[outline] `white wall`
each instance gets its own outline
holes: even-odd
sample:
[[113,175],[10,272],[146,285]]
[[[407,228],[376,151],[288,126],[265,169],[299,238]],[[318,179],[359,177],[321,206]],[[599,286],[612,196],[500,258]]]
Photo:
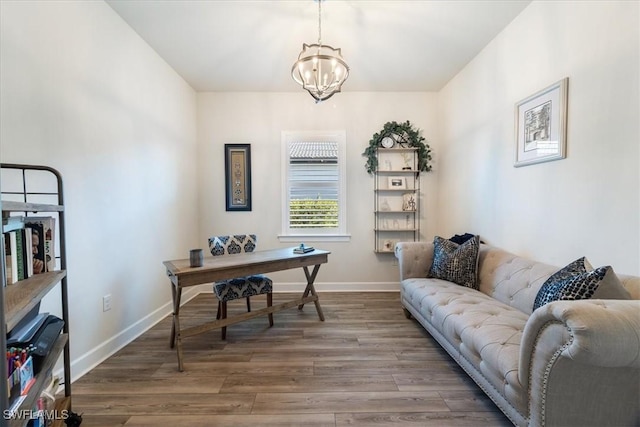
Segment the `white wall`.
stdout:
[[[440,137],[439,166],[438,231],[444,235],[467,231],[478,233],[488,242],[517,253],[556,265],[564,265],[585,254],[594,265],[611,265],[620,273],[640,274],[639,81],[639,2],[537,1],[529,6],[439,93]],[[514,169],[514,106],[516,102],[563,78],[569,76],[568,127],[568,154],[567,159]]]
[[[436,123],[436,95],[431,93],[387,93],[349,92],[341,93],[320,104],[316,104],[308,94],[302,90],[292,93],[198,93],[198,127],[200,180],[203,186],[200,195],[200,243],[206,249],[208,236],[219,234],[253,232],[259,236],[259,248],[289,247],[292,243],[280,243],[276,236],[281,233],[281,130],[347,130],[347,195],[348,231],[352,236],[350,242],[311,243],[315,246],[332,251],[327,265],[322,267],[316,281],[319,290],[384,289],[398,289],[398,269],[392,265],[394,258],[391,254],[374,255],[373,216],[373,180],[364,169],[365,158],[361,155],[374,133],[379,131],[387,121],[410,121],[423,131],[425,138],[433,145]],[[226,212],[224,186],[224,143],[250,143],[252,160],[252,186],[253,204],[251,212]],[[422,234],[432,239],[435,213],[433,198],[435,191],[434,175],[427,173],[422,176],[423,201]],[[305,280],[301,270],[270,274],[279,284],[278,290],[287,290],[286,284],[300,284]]]
[[[1,6],[1,137],[0,154],[3,162],[43,164],[57,168],[63,174],[66,196],[68,275],[70,302],[72,373],[76,377],[153,322],[169,313],[170,289],[162,264],[163,260],[185,257],[197,240],[196,117],[196,97],[194,91],[104,2],[2,2]],[[112,311],[102,313],[102,295],[112,294]]]

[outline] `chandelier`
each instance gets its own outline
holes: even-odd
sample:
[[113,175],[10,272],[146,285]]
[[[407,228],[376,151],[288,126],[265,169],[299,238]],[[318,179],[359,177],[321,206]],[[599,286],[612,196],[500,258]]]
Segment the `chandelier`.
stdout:
[[309,45],[305,43],[302,50],[293,66],[291,71],[293,79],[305,89],[318,103],[329,98],[341,90],[341,86],[348,77],[350,69],[342,57],[341,49],[335,49],[331,46],[322,44],[321,35],[321,5],[323,0],[318,0],[318,43]]

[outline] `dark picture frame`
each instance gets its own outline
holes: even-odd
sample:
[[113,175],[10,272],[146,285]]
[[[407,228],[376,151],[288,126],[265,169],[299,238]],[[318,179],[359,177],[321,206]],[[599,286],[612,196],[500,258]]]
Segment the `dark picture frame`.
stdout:
[[225,189],[226,211],[252,211],[251,184],[251,149],[250,144],[225,144]]

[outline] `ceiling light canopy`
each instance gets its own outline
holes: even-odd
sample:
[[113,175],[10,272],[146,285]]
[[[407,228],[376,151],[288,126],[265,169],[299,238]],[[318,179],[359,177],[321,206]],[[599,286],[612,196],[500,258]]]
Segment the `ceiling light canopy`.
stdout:
[[321,38],[321,5],[323,0],[318,0],[318,43],[309,45],[305,43],[302,50],[292,68],[292,77],[299,84],[316,100],[316,103],[326,100],[336,93],[341,91],[341,86],[348,77],[349,73],[349,68],[342,56],[340,48],[336,49],[328,45],[323,45]]

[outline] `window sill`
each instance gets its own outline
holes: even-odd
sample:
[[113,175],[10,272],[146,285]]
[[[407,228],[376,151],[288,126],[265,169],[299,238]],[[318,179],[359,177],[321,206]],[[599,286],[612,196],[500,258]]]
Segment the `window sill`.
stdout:
[[351,238],[351,234],[327,234],[323,235],[313,234],[297,234],[293,235],[278,235],[279,242],[284,242],[291,243],[289,242],[298,243],[304,241],[305,243],[310,242],[348,242]]

